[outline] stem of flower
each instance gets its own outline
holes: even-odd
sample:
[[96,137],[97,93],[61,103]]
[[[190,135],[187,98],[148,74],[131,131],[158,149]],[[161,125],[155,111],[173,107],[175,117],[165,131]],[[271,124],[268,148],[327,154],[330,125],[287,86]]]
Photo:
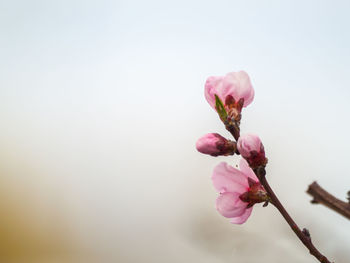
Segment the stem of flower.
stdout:
[[309,249],[310,254],[317,258],[319,262],[324,263],[331,263],[325,256],[321,254],[313,244],[311,238],[309,231],[306,229],[301,230],[288,213],[275,194],[268,183],[265,176],[266,172],[265,173],[265,168],[261,167],[259,169],[255,169],[255,172],[261,183],[269,195],[271,199],[271,203],[275,206],[284,218],[289,225],[293,231],[304,245]]
[[226,129],[228,130],[235,139],[237,142],[240,136],[240,128],[238,123],[236,122],[229,121],[231,122],[226,121],[225,124]]

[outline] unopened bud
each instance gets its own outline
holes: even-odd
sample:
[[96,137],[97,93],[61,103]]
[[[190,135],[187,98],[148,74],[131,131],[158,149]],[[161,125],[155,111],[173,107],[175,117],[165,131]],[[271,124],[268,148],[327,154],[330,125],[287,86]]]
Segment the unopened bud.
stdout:
[[228,111],[233,108],[236,108],[240,113],[242,107],[246,107],[253,101],[254,97],[254,90],[251,83],[250,79],[247,73],[243,71],[237,72],[231,72],[223,76],[213,76],[208,78],[205,84],[205,97],[210,105],[216,110],[218,110],[216,106],[216,96],[218,96],[222,102],[224,102],[225,109]]
[[236,143],[227,139],[216,133],[210,133],[201,137],[196,143],[196,147],[198,151],[204,154],[208,154],[212,156],[227,155],[232,155],[235,153],[236,149]]
[[252,169],[256,168],[260,166],[265,166],[267,162],[267,158],[265,157],[265,153],[263,145],[259,137],[255,135],[249,134],[245,134],[247,135],[240,136],[239,141],[238,139],[237,146],[238,150],[242,156],[246,159]]

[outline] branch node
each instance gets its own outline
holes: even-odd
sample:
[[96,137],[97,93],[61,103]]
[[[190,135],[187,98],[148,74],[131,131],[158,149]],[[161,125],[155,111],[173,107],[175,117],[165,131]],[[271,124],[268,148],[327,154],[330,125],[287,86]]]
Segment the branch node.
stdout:
[[319,202],[315,199],[314,199],[310,201],[312,204],[318,204]]
[[305,228],[303,228],[302,233],[310,240],[311,240],[311,236],[309,230]]

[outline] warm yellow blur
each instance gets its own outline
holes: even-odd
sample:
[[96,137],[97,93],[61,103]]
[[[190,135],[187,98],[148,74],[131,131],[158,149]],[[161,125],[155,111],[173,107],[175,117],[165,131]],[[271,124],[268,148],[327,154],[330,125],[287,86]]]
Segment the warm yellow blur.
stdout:
[[[34,167],[29,163],[18,155],[18,158],[12,158],[6,155],[5,149],[2,149],[0,161],[0,239],[0,262],[9,263],[21,263],[80,262],[84,259],[87,251],[82,254],[81,245],[77,242],[64,206],[60,196],[56,196],[52,191],[58,191],[46,184],[43,172],[39,169]],[[7,153],[11,153],[10,149]]]

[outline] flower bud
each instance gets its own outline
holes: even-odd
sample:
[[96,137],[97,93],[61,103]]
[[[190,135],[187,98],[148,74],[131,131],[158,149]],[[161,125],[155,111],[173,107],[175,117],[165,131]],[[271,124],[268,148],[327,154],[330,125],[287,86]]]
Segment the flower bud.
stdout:
[[208,102],[217,112],[226,128],[234,137],[237,142],[240,132],[241,111],[243,107],[247,107],[254,99],[254,90],[249,77],[247,73],[243,71],[233,72],[228,73],[224,76],[212,76],[207,79],[205,85],[205,97]]
[[235,153],[236,149],[236,143],[227,139],[216,133],[210,133],[201,137],[196,143],[196,147],[198,151],[204,154],[208,154],[212,156],[227,155],[232,155]]
[[255,135],[249,134],[245,134],[247,135],[243,135],[238,139],[237,146],[238,150],[242,156],[246,159],[249,164],[251,168],[256,168],[260,166],[265,166],[267,162],[267,158],[265,157],[265,153],[263,145],[259,137]]
[[235,109],[239,113],[243,107],[247,106],[253,101],[254,95],[254,90],[250,81],[250,79],[247,73],[243,71],[237,72],[231,72],[223,76],[209,77],[205,84],[205,96],[209,104],[216,110],[216,101],[215,96],[216,94],[225,105],[226,111],[229,112]]

